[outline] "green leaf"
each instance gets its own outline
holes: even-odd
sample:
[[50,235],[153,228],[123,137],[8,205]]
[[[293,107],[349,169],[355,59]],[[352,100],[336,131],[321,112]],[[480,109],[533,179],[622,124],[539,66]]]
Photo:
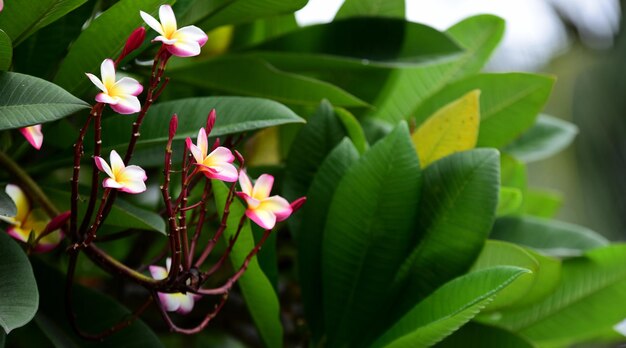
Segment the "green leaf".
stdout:
[[494,147],[499,148],[509,143],[532,125],[537,115],[541,110],[551,92],[554,78],[539,75],[522,73],[515,73],[497,74],[491,73],[471,76],[447,86],[424,102],[415,110],[414,115],[419,125],[431,114],[443,106],[473,90],[480,89],[481,122],[477,147]]
[[539,115],[534,126],[506,147],[504,151],[525,162],[529,162],[536,161],[548,158],[566,148],[574,139],[578,132],[578,128],[573,124],[548,115]]
[[329,83],[303,76],[284,72],[277,69],[265,61],[254,56],[234,56],[220,57],[174,70],[168,73],[172,78],[202,88],[225,92],[232,94],[254,96],[272,99],[281,102],[299,105],[317,105],[322,99],[327,98],[332,104],[349,107],[364,107],[368,104],[347,92]]
[[343,4],[335,16],[335,20],[350,17],[373,17],[377,16],[384,17],[405,18],[405,0],[346,0]]
[[7,333],[28,323],[34,317],[39,305],[39,295],[35,279],[31,265],[23,250],[18,245],[6,232],[0,230],[0,255],[2,255],[2,262],[0,262],[0,292],[2,295],[0,298],[0,327]]
[[359,65],[389,67],[408,66],[422,63],[431,59],[460,53],[459,47],[449,38],[444,34],[428,26],[399,19],[383,18],[351,18],[337,21],[326,24],[307,26],[256,46],[250,49],[264,52],[273,51],[271,55],[284,55],[289,56],[293,59],[302,59],[302,55],[310,63],[325,64],[343,62],[358,63]]
[[303,208],[301,228],[297,232],[298,260],[298,272],[302,295],[302,299],[307,319],[307,323],[312,333],[314,342],[319,342],[323,334],[324,318],[322,295],[323,289],[321,263],[322,265],[322,244],[324,237],[324,230],[332,199],[336,189],[343,176],[348,170],[359,158],[359,153],[349,139],[344,138],[328,155],[319,167],[307,193],[307,201]]
[[402,295],[397,298],[403,305],[396,307],[402,310],[409,308],[446,282],[466,272],[479,254],[493,224],[498,197],[499,179],[498,152],[492,149],[478,149],[452,155],[434,163],[424,170],[422,196],[417,214],[419,224],[420,238],[398,272],[394,282],[396,287],[406,284]]
[[[159,339],[143,321],[137,319],[128,327],[115,334],[109,336],[101,342],[87,341],[76,334],[68,321],[65,309],[64,294],[65,277],[58,271],[38,261],[34,263],[34,267],[37,283],[41,289],[41,306],[35,318],[37,324],[50,340],[56,348],[75,347],[126,347],[130,348],[149,347],[163,347]],[[97,333],[107,329],[130,316],[130,311],[112,298],[90,289],[75,284],[72,299],[77,321],[80,328],[89,333]]]
[[82,109],[88,108],[87,104],[67,92],[58,86],[39,78],[12,72],[0,72],[0,130],[16,128],[53,121],[67,116]]
[[[260,333],[262,339],[267,347],[282,347],[283,331],[280,319],[280,310],[278,298],[271,283],[261,269],[256,257],[252,258],[244,275],[239,279],[238,283],[251,315]],[[231,262],[236,269],[242,264],[250,251],[254,248],[255,244],[250,225],[251,221],[247,220],[229,256]],[[241,203],[236,198],[230,206],[230,213],[224,235],[226,241],[235,235],[239,221],[245,210]],[[228,187],[221,181],[212,180],[217,210],[222,215],[228,193]]]
[[27,37],[35,32],[60,18],[86,2],[86,0],[40,0],[36,1],[24,0],[14,0],[12,1],[7,1],[4,9],[0,14],[0,28],[3,28],[13,42],[14,46],[18,45]]
[[14,202],[10,196],[3,190],[0,190],[0,215],[8,217],[14,217],[17,213],[17,208]]
[[602,236],[584,227],[563,222],[526,216],[520,217],[505,217],[497,219],[492,231],[490,237],[494,239],[503,240],[530,247],[548,255],[562,257],[577,256],[588,250],[607,245],[609,242]]
[[506,215],[515,214],[519,209],[522,205],[523,200],[523,196],[521,190],[511,187],[507,187],[505,186],[500,188],[499,195],[498,205],[496,213],[497,216],[502,216]]
[[[470,18],[459,23],[449,29],[446,33],[459,43],[465,50],[465,54],[460,55],[453,60],[437,61],[421,66],[408,68],[394,71],[382,88],[375,102],[376,110],[369,115],[393,123],[415,114],[416,108],[429,97],[440,90],[452,81],[456,80],[468,74],[476,73],[486,62],[501,38],[504,26],[504,20],[494,16],[483,15]],[[440,106],[446,105],[452,99]],[[429,115],[437,109],[436,107]]]
[[[139,14],[140,9],[155,16],[159,5],[167,3],[171,4],[176,1],[168,0],[121,0],[112,6],[92,21],[71,46],[67,55],[61,64],[53,82],[73,93],[79,95],[86,94],[90,89],[91,83],[85,75],[86,72],[98,74],[101,63],[106,58],[115,58],[123,49],[126,39],[134,29],[145,24]],[[95,87],[90,90],[95,91]]]
[[382,328],[382,322],[371,320],[387,312],[396,292],[389,285],[393,279],[395,271],[402,263],[415,239],[415,212],[418,204],[421,179],[418,157],[411,143],[407,125],[403,122],[385,138],[372,147],[361,159],[348,170],[338,185],[331,203],[323,238],[322,273],[324,308],[324,319],[329,347],[347,345],[366,346],[369,338]]
[[497,318],[493,318],[489,323],[507,328],[524,336],[541,346],[570,346],[574,343],[588,340],[606,332],[626,317],[626,307],[619,304],[626,302],[626,244],[617,244],[589,251],[582,257],[564,260],[561,280],[558,286],[552,294],[534,305],[513,311],[505,311]]
[[[166,235],[166,226],[164,221],[159,214],[153,211],[140,208],[127,202],[120,198],[117,198],[108,217],[104,222],[105,225],[145,230],[156,231]],[[62,210],[69,210],[70,206],[71,197],[70,193],[62,189],[50,187],[44,187],[44,190],[50,199]],[[84,216],[86,207],[85,204],[79,204],[79,210],[78,217]],[[79,190],[80,196],[87,197],[90,192],[86,187]]]
[[275,16],[276,15],[292,13],[304,7],[308,1],[306,0],[232,0],[228,1],[215,2],[220,4],[199,26],[205,30],[209,30],[227,24],[239,24],[262,18]]
[[518,307],[532,303],[544,298],[554,290],[560,280],[561,263],[558,259],[546,256],[514,244],[500,241],[488,240],[476,261],[472,267],[472,271],[498,266],[514,266],[530,270],[532,273],[523,275],[513,284],[503,291],[486,309],[490,311],[513,306]]
[[506,266],[500,266],[473,272],[450,281],[438,289],[432,294],[412,308],[374,343],[372,347],[429,347],[446,337],[470,320],[488,304],[503,290],[521,276],[529,271],[522,268]]
[[437,348],[454,348],[466,346],[469,342],[477,347],[486,348],[534,348],[535,346],[529,341],[520,335],[517,335],[510,331],[495,327],[477,323],[471,322],[462,327],[444,340],[435,346]]
[[521,208],[524,214],[538,217],[551,218],[555,216],[563,204],[563,196],[561,193],[549,190],[530,188],[525,191],[523,206]]
[[4,31],[0,29],[0,71],[5,71],[9,69],[11,65],[13,53],[13,49],[12,47],[11,40],[8,36]]
[[347,134],[360,154],[364,154],[368,150],[369,146],[364,131],[356,117],[347,110],[343,108],[339,107],[335,107],[334,110],[335,114],[339,119],[342,123],[345,129]]
[[501,182],[502,186],[506,186],[518,189],[522,192],[522,196],[526,192],[527,186],[527,172],[525,164],[510,156],[505,153],[501,154],[501,161],[500,165],[501,169]]
[[[282,104],[267,99],[240,97],[198,97],[165,102],[153,106],[148,113],[141,128],[141,136],[137,143],[138,148],[144,146],[164,144],[167,140],[168,134],[167,126],[173,114],[178,114],[179,124],[175,139],[183,140],[187,137],[196,138],[200,128],[206,126],[206,119],[211,109],[216,108],[217,118],[211,136],[219,136],[250,131],[273,126],[294,123],[301,123],[305,121]],[[120,149],[126,148],[132,127],[133,118],[122,115],[117,115],[109,118],[103,122],[103,138],[107,139],[107,149],[115,148]]]

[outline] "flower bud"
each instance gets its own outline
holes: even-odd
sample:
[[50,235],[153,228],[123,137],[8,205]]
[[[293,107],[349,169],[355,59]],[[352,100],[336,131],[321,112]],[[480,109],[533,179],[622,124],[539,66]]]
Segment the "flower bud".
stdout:
[[178,125],[178,119],[177,114],[174,114],[171,119],[170,121],[169,128],[169,139],[173,139],[176,133]]
[[118,57],[118,62],[120,61],[129,54],[133,51],[140,47],[143,42],[145,38],[146,33],[146,29],[143,27],[139,27],[133,31],[127,40],[123,50],[119,58]]
[[216,110],[214,109],[212,109],[209,114],[207,119],[206,130],[207,135],[211,135],[210,134],[215,123],[216,117]]
[[293,201],[290,205],[292,209],[292,214],[299,210],[305,203],[307,199],[307,198],[303,196]]

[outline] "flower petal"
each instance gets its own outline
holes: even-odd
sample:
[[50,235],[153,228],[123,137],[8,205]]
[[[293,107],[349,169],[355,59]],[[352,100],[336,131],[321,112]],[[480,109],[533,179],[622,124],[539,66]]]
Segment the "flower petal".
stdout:
[[43,141],[43,134],[41,130],[42,127],[41,124],[20,128],[20,132],[33,147],[38,150],[41,148]]
[[252,196],[252,188],[253,190],[252,184],[249,178],[244,170],[241,170],[239,174],[239,183],[243,193],[244,193],[248,196]]
[[276,220],[276,216],[271,212],[267,210],[257,209],[246,209],[246,216],[263,228],[267,230],[271,229],[275,226]]
[[141,105],[137,97],[130,95],[122,96],[118,97],[118,104],[111,104],[111,108],[116,112],[120,114],[132,114],[141,111]]
[[198,164],[199,169],[204,173],[206,177],[213,179],[221,180],[227,182],[233,182],[237,181],[238,175],[237,169],[231,164],[227,163],[221,163],[214,165],[210,166],[206,166],[202,164]]
[[122,94],[128,95],[137,96],[143,91],[143,86],[136,80],[132,78],[128,77],[124,77],[117,81],[114,86],[117,91]]
[[162,305],[166,311],[170,312],[177,311],[180,306],[179,298],[173,294],[164,293],[158,292],[158,296],[160,301]]
[[157,280],[161,280],[167,278],[168,274],[168,271],[163,267],[154,265],[150,265],[149,268],[152,278],[156,279]]
[[5,189],[5,191],[11,198],[15,204],[17,209],[17,215],[12,219],[21,224],[25,221],[31,209],[29,200],[25,194],[19,186],[12,184],[8,184]]
[[118,176],[121,170],[125,168],[125,165],[122,159],[115,149],[110,152],[110,161],[111,165],[110,165],[112,172],[112,178],[116,179],[117,181],[117,176]]
[[115,70],[115,65],[112,59],[105,59],[101,64],[101,76],[102,80],[101,80],[107,91],[110,87],[114,85],[116,80],[115,79],[116,75]]
[[257,209],[261,209],[269,211],[273,213],[276,217],[277,221],[282,221],[286,219],[290,216],[292,212],[292,208],[288,201],[282,197],[278,196],[272,196],[262,201]]
[[179,296],[179,300],[180,306],[178,310],[176,311],[180,314],[186,314],[190,313],[193,309],[194,305],[194,299],[191,293],[186,293],[188,294],[180,294],[183,296]]
[[102,158],[98,156],[94,156],[94,160],[96,165],[99,170],[105,172],[109,177],[113,178],[114,176],[113,172],[107,162]]
[[111,178],[107,178],[103,180],[103,187],[108,188],[112,188],[119,189],[123,187],[123,185],[122,185],[113,179]]
[[268,198],[271,192],[274,180],[274,176],[267,174],[262,174],[256,181],[253,188],[251,196],[259,200],[262,200]]
[[[37,253],[44,253],[52,250],[58,246],[64,237],[64,235],[61,230],[56,230],[46,235],[40,239],[38,245],[34,246],[32,250]],[[37,236],[41,233],[37,233],[36,232]]]
[[115,97],[112,97],[104,92],[103,92],[96,95],[95,100],[98,102],[113,105],[115,105],[119,103],[119,98]]
[[140,15],[145,22],[154,30],[159,33],[159,34],[164,35],[162,27],[160,23],[153,17],[145,12],[141,11],[140,10]]
[[190,57],[199,55],[201,51],[200,45],[194,41],[188,41],[178,40],[172,45],[167,45],[166,47],[169,52],[176,56],[181,57]]
[[159,7],[159,17],[163,31],[163,35],[169,38],[177,29],[177,24],[175,16],[171,6],[166,4]]
[[[235,158],[230,149],[229,149],[225,147],[219,146],[208,155],[207,158],[210,159],[210,163],[231,163],[233,162]],[[211,165],[207,163],[205,162],[206,165]]]
[[23,242],[27,242],[31,231],[30,227],[29,229],[23,229],[19,227],[15,226],[9,226],[7,229],[7,233],[13,238],[17,240]]
[[207,42],[208,38],[207,34],[201,29],[192,25],[181,28],[174,33],[173,37],[183,41],[193,41],[198,42],[199,46],[203,46]]
[[197,138],[197,146],[201,151],[203,161],[207,156],[208,150],[208,138],[206,132],[204,128],[200,128]]
[[104,92],[108,92],[106,88],[100,79],[94,75],[90,73],[86,73],[87,76],[95,86],[99,89]]
[[159,35],[152,40],[152,42],[159,41],[167,45],[172,45],[176,43],[178,41],[175,39],[169,39],[164,36],[160,35]]

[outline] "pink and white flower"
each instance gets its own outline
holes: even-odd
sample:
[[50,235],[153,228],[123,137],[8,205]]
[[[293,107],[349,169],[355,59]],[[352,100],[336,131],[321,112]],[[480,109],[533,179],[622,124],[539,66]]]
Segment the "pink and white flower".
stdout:
[[[17,214],[13,217],[0,216],[0,219],[10,224],[6,232],[16,240],[26,243],[36,240],[45,230],[50,220],[42,209],[35,209],[31,210],[31,206],[27,197],[21,189],[17,186],[9,183],[4,190],[11,198],[15,204],[17,209]],[[63,233],[58,229],[40,238],[37,244],[31,249],[35,252],[46,252],[55,248],[60,242],[63,237]]]
[[168,51],[175,56],[184,57],[196,56],[200,54],[201,48],[206,42],[208,38],[205,32],[196,26],[188,26],[178,29],[176,19],[173,11],[170,5],[162,5],[159,9],[159,16],[160,22],[150,15],[140,10],[141,16],[147,24],[159,34],[153,41],[159,41],[163,43]]
[[204,128],[200,128],[197,139],[197,145],[194,145],[190,138],[186,138],[186,143],[196,162],[198,169],[205,174],[208,178],[221,180],[228,182],[233,182],[237,181],[238,175],[236,167],[232,164],[235,158],[231,151],[228,148],[220,146],[216,148],[210,153],[208,153],[208,137]]
[[38,150],[41,148],[43,141],[43,137],[42,128],[41,124],[25,127],[19,129],[20,132],[33,147]]
[[[188,293],[164,293],[158,292],[159,300],[167,312],[176,312],[180,314],[186,314],[192,311],[195,301],[199,300],[201,296],[196,294]],[[150,265],[149,270],[153,278],[157,280],[165,279],[168,275],[171,265],[171,258],[166,258],[166,268],[160,266]]]
[[4,6],[3,1],[4,0],[0,0],[0,13],[2,11]]
[[130,114],[135,113],[141,110],[141,106],[137,97],[143,90],[143,86],[136,80],[130,77],[126,77],[116,80],[115,62],[110,59],[105,59],[101,64],[101,74],[102,80],[90,73],[86,73],[87,77],[102,91],[95,98],[97,102],[109,104],[113,110],[120,114]]
[[110,154],[111,166],[102,158],[98,156],[94,157],[95,163],[98,169],[106,173],[110,177],[103,180],[103,187],[117,189],[121,191],[133,194],[144,192],[146,188],[145,182],[147,178],[145,171],[140,167],[135,165],[126,166],[122,159],[116,151],[112,150]]
[[256,181],[253,187],[249,178],[245,172],[241,171],[239,175],[239,183],[243,192],[237,192],[237,195],[246,201],[248,207],[245,212],[246,216],[263,228],[268,230],[273,228],[277,221],[282,221],[288,218],[291,214],[293,210],[288,201],[282,197],[276,195],[270,197],[270,195],[274,180],[273,176],[266,174],[261,175]]

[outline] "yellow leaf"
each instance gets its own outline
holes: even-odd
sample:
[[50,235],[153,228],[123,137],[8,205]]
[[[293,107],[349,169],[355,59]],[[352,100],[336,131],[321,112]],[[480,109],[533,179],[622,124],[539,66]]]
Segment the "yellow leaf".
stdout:
[[479,100],[480,90],[473,90],[460,98],[441,108],[426,120],[412,135],[412,139],[417,151],[421,166],[426,167],[431,163],[441,158],[457,152],[471,149],[475,147],[477,140],[480,121]]

